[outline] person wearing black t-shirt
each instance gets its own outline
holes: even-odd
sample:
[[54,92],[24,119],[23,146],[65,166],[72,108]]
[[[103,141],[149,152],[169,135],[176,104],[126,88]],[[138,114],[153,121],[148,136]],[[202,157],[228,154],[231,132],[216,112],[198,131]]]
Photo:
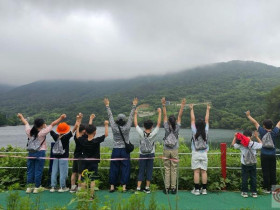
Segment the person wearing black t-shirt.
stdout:
[[[86,133],[87,137],[82,136],[77,140],[82,143],[82,147],[83,157],[86,158],[90,158],[99,159],[97,160],[84,160],[82,163],[82,167],[83,171],[87,169],[90,175],[89,177],[91,180],[90,189],[91,187],[91,198],[93,199],[95,183],[96,176],[98,172],[98,164],[100,161],[100,143],[102,143],[108,135],[108,126],[109,122],[105,120],[104,124],[105,128],[105,134],[99,137],[95,138],[94,138],[96,134],[96,126],[92,125],[90,125],[86,126]],[[77,135],[80,136],[79,133],[79,124],[78,126]],[[86,188],[85,183],[83,183],[81,187]],[[82,182],[84,178],[85,177],[82,177]]]

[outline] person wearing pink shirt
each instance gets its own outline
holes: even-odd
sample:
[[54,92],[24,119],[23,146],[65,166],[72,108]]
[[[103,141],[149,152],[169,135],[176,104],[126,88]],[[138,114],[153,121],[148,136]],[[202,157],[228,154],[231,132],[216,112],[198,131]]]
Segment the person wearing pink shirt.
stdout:
[[[23,116],[21,113],[18,113],[18,117],[22,122],[25,126],[25,130],[28,138],[37,138],[41,142],[41,146],[39,151],[35,152],[30,152],[28,153],[28,157],[32,157],[35,159],[28,159],[27,162],[27,183],[28,187],[27,188],[26,193],[31,193],[33,190],[33,193],[38,193],[41,182],[44,167],[45,159],[40,159],[41,157],[45,157],[46,155],[47,146],[46,141],[46,135],[51,131],[53,127],[59,123],[62,120],[66,118],[66,114],[62,114],[58,119],[54,121],[48,126],[46,125],[44,120],[42,119],[36,119],[34,120],[34,124],[32,128],[31,127],[28,122]],[[35,183],[35,186],[34,191],[31,185],[34,185]]]

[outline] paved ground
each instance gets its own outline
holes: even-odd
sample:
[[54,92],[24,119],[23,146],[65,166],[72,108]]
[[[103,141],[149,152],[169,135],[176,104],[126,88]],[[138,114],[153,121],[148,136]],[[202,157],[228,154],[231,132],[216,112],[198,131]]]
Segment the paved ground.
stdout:
[[[178,209],[216,209],[214,210],[223,209],[272,209],[272,195],[261,195],[257,198],[251,198],[253,197],[245,198],[241,197],[239,192],[230,192],[210,193],[207,195],[193,196],[190,192],[186,191],[180,191],[178,194]],[[77,203],[73,203],[69,204],[70,202],[75,196],[68,192],[64,193],[57,193],[59,192],[51,193],[46,191],[36,195],[31,193],[30,197],[34,200],[40,196],[40,203],[41,209],[54,209],[55,207],[59,207],[66,206],[68,210],[76,209]],[[117,192],[113,193],[109,193],[108,191],[97,191],[96,194],[101,203],[108,201],[108,199],[115,199],[113,200],[126,199],[132,195],[132,192],[122,193]],[[164,205],[168,210],[168,197],[161,192],[159,190],[156,194],[156,200],[159,205]],[[2,192],[0,195],[0,205],[5,209],[7,209],[7,200],[8,192]],[[172,205],[172,209],[175,209],[176,203],[176,195],[170,195],[170,202]],[[19,191],[21,197],[27,196],[24,191]],[[144,202],[148,203],[151,195],[147,195]]]

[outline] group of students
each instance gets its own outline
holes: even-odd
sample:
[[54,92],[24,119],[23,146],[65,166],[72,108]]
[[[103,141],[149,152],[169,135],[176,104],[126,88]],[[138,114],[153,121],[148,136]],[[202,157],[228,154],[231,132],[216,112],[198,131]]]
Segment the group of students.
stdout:
[[[166,188],[162,191],[166,194],[177,194],[177,163],[179,159],[178,153],[179,143],[179,132],[181,125],[181,120],[186,102],[185,98],[182,100],[177,120],[174,115],[167,116],[165,97],[161,99],[162,107],[157,109],[158,115],[158,119],[155,128],[151,120],[144,121],[143,131],[139,126],[137,119],[137,109],[138,99],[134,97],[132,109],[128,118],[123,114],[119,114],[115,120],[111,111],[109,99],[105,97],[104,102],[108,115],[109,121],[104,121],[105,133],[101,136],[96,138],[96,127],[91,123],[95,117],[94,113],[90,117],[89,124],[85,125],[81,123],[83,116],[80,112],[77,116],[75,125],[72,130],[66,122],[59,123],[66,118],[65,113],[47,127],[43,119],[35,119],[33,129],[19,112],[18,116],[25,125],[25,130],[29,140],[30,141],[37,139],[40,144],[38,151],[30,151],[28,155],[30,157],[27,161],[27,193],[38,193],[41,182],[46,153],[46,136],[49,132],[56,143],[53,149],[55,159],[53,161],[51,179],[51,188],[50,192],[56,192],[58,170],[60,178],[60,188],[57,192],[64,192],[70,190],[66,186],[66,181],[68,174],[69,140],[74,135],[75,144],[76,144],[72,171],[70,192],[74,192],[85,187],[84,178],[81,173],[87,169],[89,173],[92,200],[94,196],[95,179],[98,177],[98,164],[100,161],[100,145],[108,135],[108,128],[109,122],[111,127],[113,135],[113,147],[111,159],[121,159],[110,161],[110,167],[109,180],[111,193],[115,192],[115,187],[121,183],[123,192],[127,191],[126,187],[129,181],[130,175],[130,157],[131,147],[129,134],[133,123],[139,136],[139,172],[136,193],[141,191],[142,182],[146,180],[144,192],[150,193],[150,184],[152,179],[154,158],[155,158],[155,139],[161,125],[161,117],[163,111],[163,126],[165,131],[163,157],[165,173],[164,184]],[[273,124],[271,120],[265,120],[262,127],[251,116],[249,110],[245,113],[249,119],[256,127],[262,139],[269,135],[273,144],[273,148],[265,148],[258,136],[258,133],[254,133],[259,143],[251,141],[252,135],[251,131],[244,131],[244,135],[237,133],[232,143],[235,148],[241,150],[242,176],[242,197],[248,197],[248,176],[250,176],[252,197],[257,197],[256,188],[256,161],[247,165],[248,151],[255,157],[256,153],[256,149],[261,149],[261,160],[264,183],[264,188],[267,192],[271,192],[271,185],[276,184],[276,171],[275,140],[279,130],[280,122],[273,129]],[[207,194],[207,171],[208,161],[207,152],[209,151],[208,140],[210,104],[207,105],[205,119],[196,119],[194,112],[194,104],[189,104],[192,135],[191,142],[192,155],[191,162],[191,167],[194,172],[194,189],[191,191],[194,195]],[[51,129],[58,124],[56,133]],[[81,180],[82,184],[77,184],[77,177]],[[86,158],[92,158],[89,160],[83,160]],[[202,181],[200,186],[200,176]],[[32,185],[36,185],[34,189]]]

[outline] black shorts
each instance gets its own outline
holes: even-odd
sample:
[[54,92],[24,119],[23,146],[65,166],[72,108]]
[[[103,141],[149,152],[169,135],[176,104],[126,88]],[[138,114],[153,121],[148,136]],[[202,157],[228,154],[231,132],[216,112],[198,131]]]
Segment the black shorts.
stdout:
[[[83,161],[82,164],[82,170],[83,168],[82,172],[83,171],[87,169],[90,173],[89,177],[91,181],[93,181],[99,178],[98,173],[98,164],[95,160],[94,162],[92,161]],[[84,178],[82,175],[81,180],[84,180],[85,177]]]
[[81,174],[83,170],[82,169],[82,160],[75,160],[73,161],[72,172],[75,173]]

